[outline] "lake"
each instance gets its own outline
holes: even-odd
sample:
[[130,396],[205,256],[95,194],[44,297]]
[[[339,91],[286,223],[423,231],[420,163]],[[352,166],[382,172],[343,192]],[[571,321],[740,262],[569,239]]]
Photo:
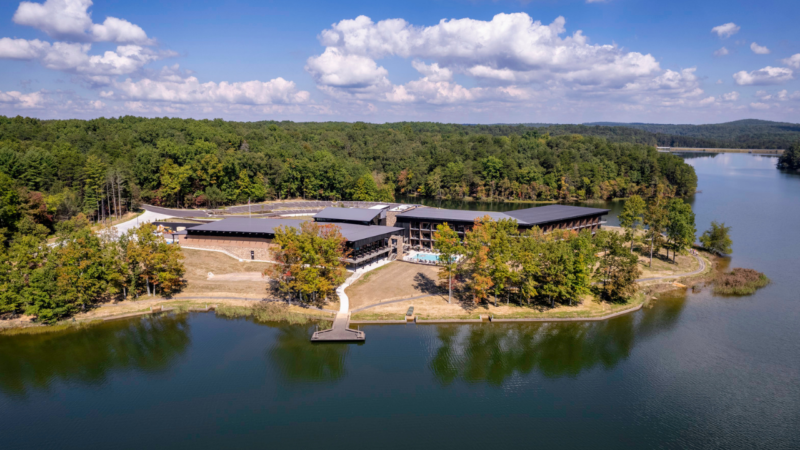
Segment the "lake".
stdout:
[[[692,200],[700,233],[714,219],[732,226],[734,246],[730,267],[749,267],[765,272],[774,282],[751,297],[722,298],[708,292],[670,295],[633,314],[598,323],[364,326],[365,345],[309,344],[313,326],[263,325],[240,319],[223,319],[204,313],[125,320],[74,331],[34,336],[0,336],[0,449],[155,448],[353,448],[555,447],[566,448],[800,448],[800,176],[776,171],[774,158],[740,154],[720,154],[686,159],[697,169],[700,192]],[[623,203],[611,202],[612,216]]]

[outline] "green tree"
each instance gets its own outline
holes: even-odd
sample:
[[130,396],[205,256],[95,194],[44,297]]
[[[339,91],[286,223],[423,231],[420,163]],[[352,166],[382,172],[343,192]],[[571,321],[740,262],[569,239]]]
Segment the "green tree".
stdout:
[[786,170],[800,171],[800,142],[796,142],[786,149],[783,154],[782,153],[778,159],[777,166],[779,169]]
[[491,289],[494,285],[491,274],[492,266],[489,256],[489,247],[491,240],[490,224],[493,220],[488,216],[485,217],[476,219],[472,228],[465,233],[463,248],[464,248],[464,262],[462,266],[462,270],[468,278],[467,286],[475,303],[479,303],[486,299]]
[[711,228],[703,233],[699,239],[705,248],[711,251],[722,254],[732,254],[732,241],[730,237],[730,231],[731,227],[726,227],[724,223],[719,223],[715,221],[712,221]]
[[652,267],[652,262],[654,251],[658,251],[663,242],[663,234],[668,222],[668,211],[666,207],[668,199],[659,186],[659,191],[649,202],[645,216],[645,224],[648,227],[646,231],[645,238],[649,243],[649,266]]
[[596,274],[597,279],[602,283],[601,290],[601,296],[610,301],[623,301],[636,293],[637,288],[636,279],[642,274],[638,266],[638,258],[625,247],[624,237],[616,233],[603,231],[596,236],[599,245],[603,250]]
[[106,177],[107,166],[96,156],[92,155],[87,158],[83,171],[84,175],[83,200],[83,213],[91,217],[96,215],[98,222],[100,218],[99,210],[104,197],[104,193],[103,189]]
[[626,237],[630,242],[630,251],[633,252],[634,242],[638,239],[639,231],[642,227],[644,223],[646,210],[647,205],[640,195],[631,195],[625,202],[622,213],[619,216],[620,226],[625,229]]
[[180,206],[184,191],[189,188],[189,183],[192,172],[190,167],[186,166],[181,167],[172,162],[172,160],[168,160],[161,168],[161,187],[159,191],[166,199],[173,200],[176,206]]
[[669,201],[667,208],[668,210],[667,218],[666,233],[669,244],[673,251],[673,261],[675,261],[677,252],[682,254],[694,243],[696,235],[695,216],[690,205],[679,198],[674,198]]
[[215,186],[208,186],[204,191],[204,195],[206,196],[207,200],[212,206],[212,208],[217,208],[219,205],[224,203],[225,199],[224,193],[220,189]]
[[502,219],[498,221],[489,222],[486,224],[489,232],[489,251],[488,255],[490,267],[490,276],[492,281],[495,307],[497,304],[497,297],[498,293],[507,289],[510,282],[515,278],[516,272],[512,271],[512,263],[514,246],[512,241],[513,237],[519,234],[517,220],[509,219]]
[[11,236],[16,232],[18,223],[22,216],[22,204],[19,193],[15,187],[10,177],[3,173],[0,173],[0,241],[0,247],[6,246]]
[[446,280],[448,287],[448,303],[451,303],[452,297],[453,279],[458,270],[458,259],[464,252],[457,232],[450,228],[448,224],[444,223],[437,226],[437,230],[433,233],[433,247],[439,254],[438,258],[441,268],[438,274],[440,280]]
[[378,190],[377,185],[370,174],[363,174],[356,182],[352,196],[353,200],[360,201],[374,201],[378,194]]

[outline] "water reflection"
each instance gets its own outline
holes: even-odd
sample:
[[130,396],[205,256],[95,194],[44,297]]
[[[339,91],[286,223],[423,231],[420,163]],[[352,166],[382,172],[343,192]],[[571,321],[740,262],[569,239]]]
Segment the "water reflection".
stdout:
[[281,377],[288,382],[326,382],[339,380],[346,374],[345,361],[349,346],[354,344],[326,343],[310,344],[309,337],[313,331],[313,326],[285,325],[280,325],[274,346],[269,350],[269,358]]
[[493,385],[500,385],[514,374],[529,374],[534,371],[551,378],[576,376],[584,371],[598,367],[609,369],[628,357],[637,340],[651,336],[675,326],[685,305],[685,297],[679,296],[659,301],[644,309],[639,313],[622,316],[608,321],[596,322],[495,324],[479,326],[439,326],[437,330],[439,345],[430,363],[430,367],[439,383],[446,385],[460,379],[469,383],[484,382]]
[[146,317],[141,319],[112,322],[78,330],[72,330],[36,335],[0,336],[0,390],[10,395],[25,395],[32,390],[48,390],[53,382],[58,380],[96,385],[102,384],[110,374],[126,369],[147,372],[157,372],[167,370],[188,349],[190,342],[187,316]]

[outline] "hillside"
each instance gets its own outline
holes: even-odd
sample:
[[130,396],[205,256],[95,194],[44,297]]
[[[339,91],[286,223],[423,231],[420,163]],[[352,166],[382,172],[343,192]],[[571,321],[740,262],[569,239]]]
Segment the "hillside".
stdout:
[[[800,124],[767,121],[752,119],[747,119],[727,123],[698,125],[676,124],[619,123],[603,122],[585,124],[590,130],[594,127],[601,129],[612,129],[625,128],[638,131],[651,138],[660,146],[685,147],[749,148],[754,149],[785,149],[796,142],[800,141]],[[581,134],[595,134],[590,132],[585,132]],[[559,124],[556,128],[565,126]]]

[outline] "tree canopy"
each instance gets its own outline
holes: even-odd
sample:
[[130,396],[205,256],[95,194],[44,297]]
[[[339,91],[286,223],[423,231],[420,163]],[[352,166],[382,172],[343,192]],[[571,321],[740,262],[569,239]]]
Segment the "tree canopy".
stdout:
[[696,188],[695,170],[675,155],[659,153],[652,147],[639,142],[611,142],[602,137],[555,133],[557,129],[502,125],[462,125],[413,122],[382,124],[351,123],[237,122],[185,119],[124,117],[87,120],[46,120],[0,117],[0,170],[16,187],[42,193],[45,205],[57,220],[66,220],[80,212],[95,220],[135,208],[141,202],[174,207],[216,207],[220,205],[281,198],[340,199],[391,201],[396,194],[503,199],[564,201],[652,195],[655,185],[668,185],[679,196],[692,194]]

